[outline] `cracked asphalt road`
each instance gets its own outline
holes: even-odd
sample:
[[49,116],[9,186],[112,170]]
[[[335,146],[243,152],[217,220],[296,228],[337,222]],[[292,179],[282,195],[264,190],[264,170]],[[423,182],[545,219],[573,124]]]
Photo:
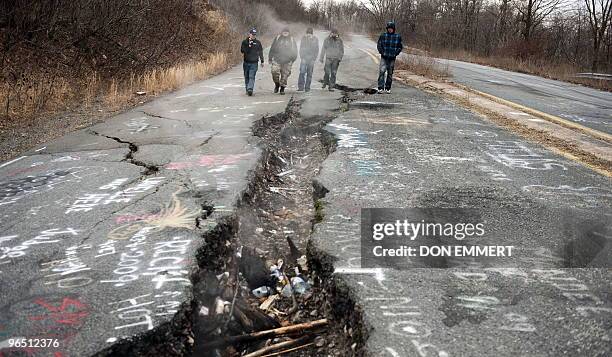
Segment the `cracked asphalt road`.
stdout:
[[[197,266],[196,252],[208,243],[204,237],[231,213],[250,181],[250,174],[260,155],[257,139],[252,136],[251,124],[263,116],[284,111],[290,96],[271,95],[268,67],[261,71],[257,83],[257,96],[249,98],[244,95],[241,69],[237,67],[219,76],[195,84],[112,118],[106,122],[71,134],[36,148],[0,166],[0,286],[0,355],[9,355],[19,350],[8,348],[9,338],[52,338],[60,341],[56,348],[28,351],[37,355],[93,355],[125,338],[142,335],[161,326],[189,308],[192,297],[190,275]],[[213,206],[212,215],[202,208]]]
[[[436,59],[443,66],[448,66],[452,76],[452,81],[468,87],[542,112],[553,115],[608,134],[612,133],[612,93],[586,87],[566,82],[549,79],[527,74],[514,72],[487,66],[461,61]],[[356,36],[354,43],[361,48],[368,49],[377,54],[376,43],[363,36]]]
[[[254,97],[245,96],[240,65],[214,78],[194,84],[96,125],[42,145],[0,166],[0,356],[20,352],[7,346],[9,338],[57,338],[58,347],[26,350],[30,355],[95,355],[123,340],[181,328],[182,314],[190,314],[192,294],[190,275],[197,267],[197,251],[207,246],[207,236],[232,215],[262,154],[250,127],[256,119],[284,111],[297,83],[297,67],[295,63],[288,96],[272,95],[269,66],[259,70]],[[359,210],[363,207],[406,207],[419,204],[476,205],[479,201],[507,203],[531,213],[544,212],[537,222],[532,216],[522,217],[531,224],[556,219],[549,208],[578,206],[582,215],[610,217],[610,180],[525,141],[451,103],[397,83],[393,95],[369,96],[354,91],[347,111],[337,110],[343,92],[328,93],[315,82],[311,94],[295,94],[297,100],[303,99],[302,115],[338,115],[327,128],[338,137],[338,149],[324,163],[318,182],[329,190],[324,199],[324,218],[316,227],[313,239],[319,255],[335,258],[336,277],[349,286],[356,303],[362,306],[370,337],[365,348],[374,355],[404,356],[497,355],[604,355],[611,345],[610,269],[566,269],[559,273],[544,273],[531,268],[504,272],[476,270],[472,276],[463,271],[423,268],[410,270],[368,269],[359,268]],[[354,38],[348,45],[338,76],[339,83],[357,89],[374,85],[378,67],[362,50],[363,38]],[[533,170],[514,166],[491,149],[497,140],[517,145],[511,150],[526,150],[548,170]],[[183,354],[187,342],[166,336],[164,341]],[[543,269],[559,268],[559,259],[539,260]],[[560,281],[575,284],[575,291],[559,288]],[[316,64],[315,79],[321,78],[321,65]],[[461,297],[472,299],[466,308]],[[609,255],[598,256],[609,263]],[[601,251],[610,253],[608,244]]]
[[[610,179],[524,139],[444,99],[397,83],[391,95],[366,96],[358,92],[350,93],[348,108],[326,127],[339,138],[337,150],[324,161],[317,183],[327,193],[320,200],[323,218],[311,238],[321,260],[328,261],[336,276],[353,295],[363,314],[365,329],[369,334],[366,350],[377,356],[505,356],[527,355],[548,356],[607,356],[612,349],[611,246],[612,189]],[[477,211],[493,233],[475,244],[513,245],[517,249],[515,257],[508,265],[497,265],[496,261],[439,259],[405,259],[404,269],[391,269],[378,265],[364,265],[364,250],[360,233],[363,208],[398,208],[403,207],[469,208]],[[372,80],[372,74],[360,71],[356,76]]]
[[531,75],[508,71],[481,65],[451,60],[439,60],[443,63],[448,62],[454,81],[472,88],[528,107],[569,120],[587,127],[610,134],[612,130],[612,93],[565,82],[543,78]]

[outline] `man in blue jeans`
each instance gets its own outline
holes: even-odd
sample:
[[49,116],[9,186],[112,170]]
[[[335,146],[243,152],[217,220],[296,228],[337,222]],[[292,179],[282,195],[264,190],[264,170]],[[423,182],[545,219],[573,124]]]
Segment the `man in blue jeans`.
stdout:
[[378,93],[391,93],[392,78],[394,69],[395,59],[401,52],[403,48],[402,39],[400,35],[396,33],[396,27],[395,22],[391,21],[386,24],[386,32],[381,34],[378,40],[377,47],[378,51],[381,55],[381,59],[379,68],[378,87]]
[[306,30],[306,35],[302,37],[300,42],[299,55],[301,59],[300,66],[300,71],[298,81],[298,91],[304,91],[309,92],[310,90],[314,65],[319,53],[319,42],[317,37],[313,35],[313,30],[311,27]]
[[252,96],[255,82],[255,78],[258,67],[258,61],[260,61],[263,68],[264,64],[263,49],[261,42],[256,39],[257,30],[254,28],[249,31],[248,38],[243,41],[241,45],[241,52],[244,57],[243,67],[245,82],[245,88],[248,96]]

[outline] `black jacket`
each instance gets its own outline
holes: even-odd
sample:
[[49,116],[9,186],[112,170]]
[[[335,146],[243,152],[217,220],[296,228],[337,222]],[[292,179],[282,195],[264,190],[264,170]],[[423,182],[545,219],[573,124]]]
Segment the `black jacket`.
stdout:
[[241,52],[244,56],[244,62],[253,63],[257,63],[259,59],[263,64],[264,60],[263,53],[263,49],[262,45],[260,41],[256,39],[250,40],[248,38],[242,41],[241,48]]
[[274,61],[280,64],[284,64],[296,61],[297,55],[297,46],[292,36],[283,37],[282,35],[278,35],[274,40],[270,48],[269,55],[269,61],[271,64],[273,60]]
[[299,54],[302,61],[311,62],[316,60],[319,53],[319,42],[317,37],[313,35],[306,35],[301,38],[300,45]]

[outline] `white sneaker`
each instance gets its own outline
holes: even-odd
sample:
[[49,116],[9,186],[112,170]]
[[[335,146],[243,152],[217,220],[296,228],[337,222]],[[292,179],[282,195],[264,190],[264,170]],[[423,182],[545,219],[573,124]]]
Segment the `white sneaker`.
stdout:
[[391,90],[389,89],[384,91],[386,92],[384,93],[391,94]]
[[378,89],[377,92],[379,94],[383,94],[385,91],[382,89]]

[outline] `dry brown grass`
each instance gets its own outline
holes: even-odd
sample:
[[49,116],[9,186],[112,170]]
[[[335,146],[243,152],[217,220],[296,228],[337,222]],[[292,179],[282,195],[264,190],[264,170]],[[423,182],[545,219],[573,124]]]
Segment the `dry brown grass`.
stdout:
[[229,66],[235,62],[230,55],[223,53],[215,53],[210,55],[206,60],[182,64],[163,69],[154,69],[138,76],[130,76],[130,79],[120,82],[112,80],[104,94],[104,102],[109,106],[113,108],[117,108],[129,103],[132,98],[137,95],[136,92],[145,92],[149,95],[157,95],[164,92],[175,90],[196,81],[204,79],[226,70]]
[[451,75],[448,64],[441,64],[432,58],[427,56],[424,56],[422,52],[416,55],[404,56],[404,58],[396,60],[396,68],[399,70],[406,70],[419,75],[431,78],[438,79],[449,78]]
[[6,106],[2,109],[6,117],[22,120],[32,119],[41,115],[50,115],[79,106],[88,107],[101,100],[112,109],[122,108],[131,103],[137,95],[136,91],[142,91],[149,95],[157,95],[164,92],[173,90],[219,73],[227,68],[236,61],[230,53],[213,53],[204,60],[179,64],[168,68],[154,69],[139,75],[132,74],[125,80],[112,79],[108,81],[102,81],[96,72],[77,82],[62,78],[42,79],[31,79],[24,85],[12,88],[7,85],[0,86],[0,102]]
[[[136,104],[160,93],[174,90],[193,82],[221,72],[237,61],[236,36],[223,12],[212,8],[207,1],[173,0],[154,0],[155,6],[142,9],[99,2],[102,9],[117,22],[116,26],[104,27],[105,33],[82,37],[90,27],[96,28],[97,14],[77,0],[60,4],[56,14],[61,20],[48,16],[46,9],[56,5],[50,0],[40,2],[35,13],[30,13],[27,2],[20,2],[16,13],[19,20],[0,30],[0,40],[13,39],[12,46],[1,49],[3,66],[0,70],[0,132],[18,128],[25,123],[35,126],[37,120],[74,112],[82,113],[88,110],[113,110]],[[22,34],[24,25],[37,29],[31,32],[44,34],[48,25],[53,28],[55,36],[40,35],[30,38]],[[81,26],[49,25],[55,23],[64,24],[61,19],[79,16]],[[136,91],[146,92],[146,97],[135,95]],[[104,18],[104,23],[112,21]]]
[[457,50],[453,51],[447,50],[439,50],[432,53],[436,57],[475,63],[527,74],[531,74],[547,78],[559,80],[583,85],[601,90],[612,91],[612,81],[599,80],[593,79],[575,77],[575,74],[581,72],[581,69],[568,63],[550,63],[546,61],[530,59],[523,60],[519,58],[500,56],[483,57],[465,51]]

